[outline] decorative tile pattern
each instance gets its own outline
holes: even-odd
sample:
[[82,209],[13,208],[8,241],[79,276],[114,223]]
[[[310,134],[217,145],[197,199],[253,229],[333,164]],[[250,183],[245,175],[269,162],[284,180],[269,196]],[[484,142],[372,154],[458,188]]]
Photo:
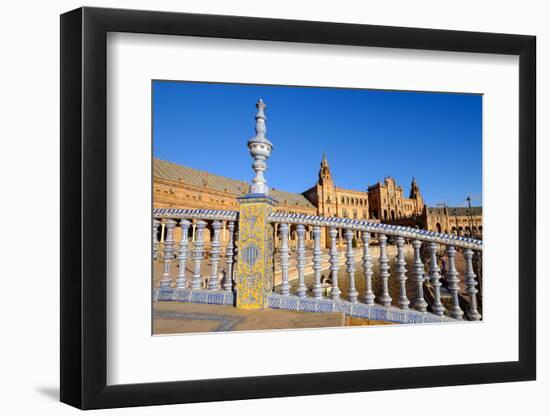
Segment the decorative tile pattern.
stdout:
[[353,315],[352,314],[352,308],[353,304],[345,302],[336,302],[335,305],[335,310],[343,313],[349,316]]
[[369,317],[370,313],[370,307],[367,305],[361,303],[357,303],[352,306],[352,310],[351,315],[357,317]]
[[186,302],[190,302],[191,300],[191,291],[183,289],[175,289],[173,293],[173,301]]
[[301,298],[299,301],[298,309],[301,311],[313,312],[317,312],[318,310],[316,304],[316,300],[314,299]]
[[223,304],[224,302],[225,294],[223,293],[218,293],[210,292],[212,293],[208,293],[207,302],[209,304]]
[[334,302],[331,300],[322,299],[317,301],[317,311],[320,312],[334,312]]
[[[424,313],[411,309],[401,309],[394,307],[385,307],[376,304],[371,306],[361,303],[353,303],[343,300],[332,300],[327,298],[317,299],[310,297],[301,298],[294,295],[285,296],[275,293],[269,293],[267,308],[308,312],[342,312],[349,316],[405,324],[435,323],[448,322],[458,323],[463,322],[447,316],[438,316],[429,312]],[[155,290],[153,296],[155,300],[164,301],[192,302],[206,304],[221,304],[232,305],[234,301],[234,293],[226,291],[178,289],[171,288],[164,290]]]
[[388,308],[387,311],[387,316],[386,320],[391,322],[400,323],[406,323],[406,312],[403,310],[392,308]]
[[289,296],[282,298],[280,302],[280,309],[291,310],[298,310],[299,306],[299,300],[297,297],[293,296]]
[[382,321],[387,321],[387,308],[386,308],[382,306],[374,305],[375,306],[371,306],[370,313],[370,317],[366,317],[373,320]]
[[272,294],[268,299],[268,307],[274,309],[279,309],[280,307],[281,297],[277,296],[277,294]]
[[409,311],[406,316],[405,323],[406,324],[417,324],[424,323],[426,313],[419,312],[415,311]]
[[191,296],[191,302],[206,304],[208,303],[208,295],[209,295],[207,291],[200,291],[196,290],[198,291],[192,291]]
[[273,234],[272,225],[267,222],[267,218],[271,210],[273,204],[270,199],[264,196],[264,199],[247,197],[240,199],[239,226],[239,236],[238,247],[244,249],[238,253],[236,287],[237,299],[236,304],[238,308],[255,309],[265,308],[268,303],[268,297],[273,286]]

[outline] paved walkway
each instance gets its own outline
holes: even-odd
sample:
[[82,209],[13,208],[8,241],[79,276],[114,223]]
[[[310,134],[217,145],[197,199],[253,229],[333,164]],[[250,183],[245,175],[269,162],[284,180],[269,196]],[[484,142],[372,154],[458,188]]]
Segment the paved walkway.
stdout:
[[167,334],[253,330],[264,330],[302,328],[357,326],[388,324],[383,322],[347,317],[341,313],[318,313],[285,311],[268,309],[264,310],[244,310],[226,305],[211,305],[190,303],[168,302],[155,302],[153,306],[153,334]]

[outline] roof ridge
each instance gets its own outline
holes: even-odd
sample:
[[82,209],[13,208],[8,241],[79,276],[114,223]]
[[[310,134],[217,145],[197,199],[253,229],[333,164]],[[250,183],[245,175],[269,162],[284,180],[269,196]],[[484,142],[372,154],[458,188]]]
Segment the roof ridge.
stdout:
[[[246,181],[235,179],[218,174],[166,160],[157,157],[153,157],[154,161],[154,176],[166,179],[178,181],[184,177],[186,184],[202,187],[206,187],[214,190],[227,192],[237,196],[245,194],[249,189],[243,190],[243,187],[250,184]],[[286,204],[295,204],[303,207],[314,208],[313,204],[301,193],[296,193],[279,189],[271,188],[273,197],[279,195]]]
[[215,176],[232,181],[249,184],[248,183],[248,182],[244,180],[240,180],[232,178],[219,174],[208,171],[198,168],[196,168],[171,161],[155,157],[153,158],[156,159],[156,160],[180,167],[185,168],[196,171],[201,173],[205,173],[209,175]]

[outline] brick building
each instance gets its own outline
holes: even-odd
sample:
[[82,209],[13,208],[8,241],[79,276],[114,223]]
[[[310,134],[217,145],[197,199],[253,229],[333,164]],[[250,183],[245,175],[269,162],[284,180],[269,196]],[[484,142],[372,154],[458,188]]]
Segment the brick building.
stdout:
[[[397,184],[392,177],[386,177],[383,181],[370,186],[365,191],[348,189],[336,186],[327,158],[323,155],[316,185],[301,193],[293,193],[271,188],[270,194],[278,203],[274,210],[291,213],[337,217],[392,223],[425,229],[438,232],[482,237],[482,207],[426,207],[419,186],[413,177],[408,197],[405,197],[403,187]],[[153,207],[170,207],[198,209],[238,210],[237,198],[250,192],[248,183],[155,158],[153,162]],[[308,244],[312,241],[312,230],[307,230],[306,237]],[[295,228],[291,226],[291,240],[295,238]],[[226,238],[225,228],[222,233],[222,241]],[[206,240],[209,240],[209,232],[207,228]]]

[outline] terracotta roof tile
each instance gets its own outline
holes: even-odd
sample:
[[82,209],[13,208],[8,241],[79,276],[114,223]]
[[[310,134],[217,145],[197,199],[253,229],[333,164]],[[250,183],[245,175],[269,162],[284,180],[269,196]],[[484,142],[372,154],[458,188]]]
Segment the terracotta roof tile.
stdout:
[[[168,180],[181,182],[193,186],[206,188],[239,196],[246,194],[249,189],[249,185],[246,181],[241,181],[214,174],[201,170],[154,158],[153,163],[153,176],[159,178]],[[304,208],[315,209],[315,206],[301,194],[283,191],[271,188],[269,195],[282,204],[293,205]]]

